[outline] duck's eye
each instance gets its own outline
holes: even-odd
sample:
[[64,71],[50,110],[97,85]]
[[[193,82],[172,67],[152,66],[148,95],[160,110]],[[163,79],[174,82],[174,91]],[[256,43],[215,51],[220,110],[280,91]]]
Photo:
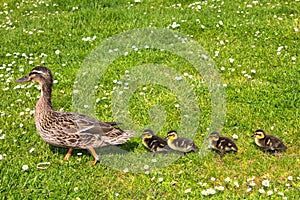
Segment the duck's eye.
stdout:
[[40,74],[41,73],[35,72],[30,72],[29,76]]
[[43,71],[38,70],[35,70],[31,71],[29,75],[39,74],[43,75],[47,74]]

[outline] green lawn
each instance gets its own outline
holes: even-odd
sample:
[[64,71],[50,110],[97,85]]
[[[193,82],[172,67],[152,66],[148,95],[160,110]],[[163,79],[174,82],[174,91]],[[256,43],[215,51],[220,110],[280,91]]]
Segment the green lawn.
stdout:
[[[111,0],[103,1],[72,0],[60,1],[8,0],[0,3],[0,83],[1,98],[0,111],[0,199],[200,199],[208,197],[212,199],[298,199],[300,192],[300,73],[299,54],[300,0],[240,1],[186,1],[182,4],[178,1],[144,0],[140,2]],[[54,78],[53,105],[55,109],[84,113],[104,121],[123,121],[122,128],[136,130],[136,136],[118,149],[99,149],[100,162],[91,167],[88,163],[94,159],[86,150],[76,150],[68,162],[59,162],[68,150],[47,145],[40,137],[35,128],[33,112],[40,91],[35,83],[19,84],[14,81],[26,75],[37,65],[44,65],[52,70]],[[164,138],[170,129],[180,130],[182,136],[193,138],[201,150],[197,153],[190,153],[181,157],[177,154],[152,156],[143,146],[139,137],[145,128],[151,128]],[[228,137],[237,136],[238,153],[228,153],[221,159],[212,152],[207,150],[205,141],[208,134],[216,129]],[[259,149],[251,136],[258,127],[281,138],[289,149],[276,157]],[[50,162],[50,167],[45,170],[37,169],[37,163]],[[86,79],[81,73],[87,70],[89,75]],[[152,39],[151,30],[156,34]]]

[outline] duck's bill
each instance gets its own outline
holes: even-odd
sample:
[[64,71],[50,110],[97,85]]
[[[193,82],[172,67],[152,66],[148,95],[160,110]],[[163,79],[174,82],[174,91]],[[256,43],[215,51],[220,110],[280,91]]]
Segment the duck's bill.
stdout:
[[16,82],[26,82],[30,81],[29,76],[26,76],[21,78],[16,80]]

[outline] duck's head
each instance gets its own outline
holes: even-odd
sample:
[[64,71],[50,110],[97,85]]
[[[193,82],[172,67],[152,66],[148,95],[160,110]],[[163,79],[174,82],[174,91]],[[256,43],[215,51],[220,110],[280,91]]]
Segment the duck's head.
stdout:
[[167,135],[166,139],[170,140],[171,141],[178,138],[178,134],[177,131],[173,130],[172,130],[168,132]]
[[52,75],[51,71],[47,68],[42,66],[38,66],[34,68],[33,68],[29,74],[28,75],[17,80],[15,81],[18,82],[30,82],[28,81],[38,82],[40,84],[45,84],[52,85],[53,79],[52,80]]
[[152,138],[154,134],[152,130],[151,129],[148,129],[144,130],[142,135],[139,137],[144,139],[151,138]]
[[220,136],[219,132],[212,132],[208,138],[207,137],[208,140],[217,141],[219,140]]
[[266,135],[264,130],[260,129],[256,130],[252,136],[253,137],[257,138],[258,139],[264,139]]

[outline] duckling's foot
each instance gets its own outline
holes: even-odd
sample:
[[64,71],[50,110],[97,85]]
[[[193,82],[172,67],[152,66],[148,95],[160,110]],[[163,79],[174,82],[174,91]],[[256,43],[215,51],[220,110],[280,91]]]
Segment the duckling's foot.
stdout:
[[274,151],[273,154],[275,157],[282,157],[284,155],[282,153],[278,153],[278,151]]
[[223,150],[220,154],[220,158],[223,158],[225,154],[225,152]]
[[63,160],[69,160],[70,157],[73,151],[73,150],[74,149],[70,148],[65,156]]
[[214,156],[214,158],[221,157],[219,153],[215,153]]
[[214,158],[218,160],[217,161],[218,163],[222,163],[223,161],[221,154],[216,152],[214,155]]

